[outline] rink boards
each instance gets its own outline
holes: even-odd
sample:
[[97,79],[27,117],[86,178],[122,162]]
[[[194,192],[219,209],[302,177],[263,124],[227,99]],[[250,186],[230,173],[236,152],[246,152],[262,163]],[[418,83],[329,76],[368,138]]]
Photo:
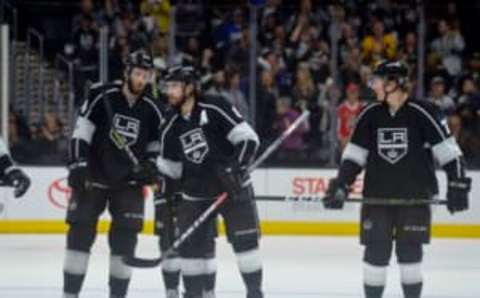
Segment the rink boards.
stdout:
[[[258,201],[259,213],[262,224],[262,233],[267,234],[300,235],[353,235],[358,233],[359,204],[347,204],[343,211],[336,211],[324,210],[319,200],[323,195],[328,183],[328,179],[334,176],[336,172],[332,170],[292,169],[259,169],[253,175],[253,181]],[[37,167],[26,169],[32,178],[32,186],[26,196],[21,199],[14,199],[10,189],[0,188],[0,233],[63,233],[67,228],[63,222],[67,203],[70,195],[70,190],[66,184],[66,170],[62,168]],[[444,206],[433,206],[433,235],[439,237],[473,237],[480,238],[480,189],[478,181],[480,181],[480,172],[469,172],[473,179],[470,210],[453,216],[449,214]],[[147,200],[145,232],[151,232],[152,228],[153,209],[150,190],[145,189],[145,198]],[[440,198],[445,198],[445,174],[438,172],[441,191]],[[359,196],[362,186],[362,180],[360,179],[355,183],[354,196]],[[99,228],[103,232],[108,226],[108,215],[104,215],[104,220],[100,223]]]

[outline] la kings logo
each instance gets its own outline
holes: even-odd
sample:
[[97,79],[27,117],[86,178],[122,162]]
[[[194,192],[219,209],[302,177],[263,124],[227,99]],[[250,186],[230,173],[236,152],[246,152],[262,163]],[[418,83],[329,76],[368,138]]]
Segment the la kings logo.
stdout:
[[184,153],[186,158],[190,161],[197,164],[201,164],[203,161],[206,155],[209,151],[209,147],[204,134],[203,130],[200,128],[196,128],[180,136],[180,138]]
[[390,163],[393,164],[397,163],[400,160],[408,153],[408,132],[407,128],[380,128],[377,132],[377,142],[378,154],[384,159]]
[[[113,122],[112,124],[113,128],[110,132],[110,137],[116,146],[121,149],[125,145],[131,146],[135,144],[137,140],[139,134],[140,128],[140,120],[134,118],[119,114],[115,114],[113,118]],[[119,140],[119,134],[122,139],[123,140]]]

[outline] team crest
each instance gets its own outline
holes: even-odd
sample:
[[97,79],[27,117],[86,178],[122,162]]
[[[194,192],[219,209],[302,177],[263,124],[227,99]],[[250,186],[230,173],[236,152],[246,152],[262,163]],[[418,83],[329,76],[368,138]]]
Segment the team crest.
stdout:
[[378,154],[384,159],[390,163],[393,164],[397,163],[400,160],[408,153],[408,132],[407,128],[380,128],[377,132],[377,138]]
[[110,131],[110,137],[113,142],[121,149],[126,145],[131,146],[136,143],[139,134],[140,128],[140,120],[134,118],[119,114],[114,114],[112,126],[115,128]]
[[192,162],[198,164],[202,163],[206,155],[209,151],[209,147],[204,134],[203,130],[200,128],[196,128],[180,136],[181,141],[184,153],[187,159]]

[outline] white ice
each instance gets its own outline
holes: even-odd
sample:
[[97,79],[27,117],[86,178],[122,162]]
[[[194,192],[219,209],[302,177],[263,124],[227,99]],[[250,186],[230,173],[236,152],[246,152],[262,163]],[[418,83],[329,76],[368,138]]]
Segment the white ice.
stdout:
[[[341,297],[362,297],[362,277],[361,262],[362,250],[355,237],[338,238],[334,237],[263,237],[261,244],[262,254],[264,258],[264,281],[266,298]],[[46,298],[61,297],[62,279],[62,268],[65,240],[63,235],[0,235],[0,298]],[[452,239],[433,239],[433,243],[425,250],[424,274],[425,278],[424,297],[439,298],[480,298],[480,240]],[[243,285],[237,270],[235,258],[224,238],[217,239],[218,258],[217,298],[234,298],[245,297]],[[107,297],[108,250],[105,235],[100,235],[93,249],[87,276],[81,298],[100,298]],[[164,296],[160,270],[156,269],[138,269],[134,271],[129,297],[150,298]],[[385,295],[386,298],[402,298],[397,266],[392,258]],[[155,236],[142,236],[140,240],[139,254],[156,257]]]

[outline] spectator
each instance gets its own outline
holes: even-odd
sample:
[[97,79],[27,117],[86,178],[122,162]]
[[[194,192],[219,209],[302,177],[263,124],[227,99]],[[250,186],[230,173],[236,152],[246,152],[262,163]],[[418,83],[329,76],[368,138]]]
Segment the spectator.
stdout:
[[465,48],[465,42],[461,33],[457,28],[453,28],[448,24],[446,20],[443,19],[438,22],[438,36],[431,43],[431,51],[430,59],[431,63],[442,65],[447,71],[450,76],[454,77],[460,74],[462,70],[462,53]]
[[340,68],[340,78],[342,83],[346,85],[347,82],[355,82],[359,83],[361,80],[360,74],[361,62],[361,54],[360,49],[356,48],[352,48],[347,54],[346,52],[345,62]]
[[256,105],[255,116],[256,123],[255,128],[261,140],[262,138],[262,146],[267,146],[272,141],[274,136],[273,125],[275,118],[275,114],[277,94],[274,83],[273,73],[269,70],[262,70],[260,77],[260,83],[257,87]]
[[226,40],[226,44],[234,44],[238,42],[241,38],[242,34],[242,30],[245,26],[244,17],[244,13],[241,8],[236,8],[233,12],[232,20],[225,25],[224,30],[224,35]]
[[316,86],[308,64],[304,63],[299,63],[296,74],[296,82],[292,92],[292,98],[294,98],[294,106],[300,110],[305,110],[314,105],[316,100],[318,96],[318,90]]
[[[305,155],[303,151],[305,147],[304,139],[307,128],[306,125],[302,124],[288,137],[283,142],[280,147],[278,158],[282,160],[297,161],[305,159]],[[291,106],[291,99],[284,97],[278,99],[276,111],[276,119],[273,125],[278,135],[286,130],[301,114]]]
[[241,32],[241,36],[239,41],[231,47],[227,54],[227,64],[233,66],[239,70],[242,77],[247,77],[249,72],[249,65],[248,60],[249,62],[250,40],[248,28],[244,28]]
[[454,112],[455,108],[455,104],[452,98],[446,94],[446,90],[445,81],[441,76],[437,76],[432,79],[431,83],[431,87],[430,96],[426,99],[436,105],[446,116]]
[[85,83],[88,81],[94,82],[98,80],[98,33],[94,26],[93,20],[90,15],[82,15],[79,28],[73,35],[73,44],[75,64],[76,68],[75,85],[75,91],[76,97],[75,106],[79,106],[81,104],[80,99],[83,97],[81,96]]
[[340,151],[342,152],[349,140],[352,132],[357,115],[359,114],[364,105],[361,101],[359,95],[359,86],[354,83],[349,83],[346,88],[346,100],[339,105],[337,109],[337,137],[340,147]]
[[80,0],[80,13],[74,16],[72,22],[72,29],[74,32],[78,30],[79,30],[82,25],[81,24],[84,18],[87,17],[92,20],[92,26],[97,29],[98,25],[96,22],[97,18],[95,17],[99,16],[95,13],[94,9],[94,5],[92,0]]
[[176,12],[176,19],[182,22],[177,22],[176,26],[177,36],[182,37],[189,37],[193,36],[205,38],[207,36],[203,33],[206,26],[204,9],[205,1],[197,0],[178,0],[176,4],[177,9]]
[[458,108],[457,110],[460,115],[462,119],[462,126],[464,130],[468,130],[472,135],[480,135],[480,94],[475,80],[471,77],[468,76],[463,79],[462,84],[462,93],[458,100]]
[[140,11],[142,15],[146,18],[146,23],[154,23],[159,32],[164,33],[168,33],[169,23],[170,0],[143,0],[140,5]]
[[226,99],[237,109],[244,119],[247,119],[248,123],[252,123],[249,108],[247,102],[243,93],[240,89],[240,75],[237,71],[233,70],[228,73],[227,78],[227,84]]
[[110,51],[109,56],[109,76],[111,80],[123,79],[124,75],[123,70],[124,72],[124,62],[130,50],[127,37],[125,36],[116,36],[113,40],[113,45]]
[[30,162],[32,155],[33,157],[34,152],[29,151],[28,140],[28,129],[19,116],[14,112],[10,110],[8,121],[8,139],[10,151],[14,160],[20,163]]
[[186,46],[185,47],[182,53],[182,60],[183,62],[196,67],[199,67],[201,63],[202,55],[202,50],[200,47],[200,43],[197,37],[193,36],[187,38]]
[[473,134],[469,129],[464,129],[463,125],[462,118],[459,114],[452,114],[448,119],[448,125],[450,130],[452,134],[455,138],[461,149],[466,161],[467,166],[470,168],[480,168],[480,138],[478,134]]
[[206,90],[206,94],[217,96],[227,97],[228,96],[227,92],[226,79],[225,70],[222,68],[220,68],[215,71],[214,71],[210,87]]
[[398,60],[400,60],[404,62],[404,63],[408,65],[411,72],[415,72],[415,71],[417,64],[417,50],[418,52],[416,34],[413,32],[408,32],[405,36],[403,42],[400,46],[399,52],[398,55]]
[[339,41],[339,53],[340,63],[342,64],[347,61],[349,56],[352,51],[358,50],[359,46],[359,42],[358,37],[351,24],[347,23],[343,23],[341,26],[342,31],[342,35]]
[[392,59],[396,56],[397,50],[397,40],[395,36],[391,33],[386,33],[383,22],[377,19],[372,26],[372,34],[365,37],[362,41],[362,51],[363,61],[367,64],[371,66],[375,65],[378,62],[385,59]]
[[63,131],[63,125],[56,114],[50,112],[45,115],[42,125],[40,125],[38,138],[35,143],[38,151],[38,155],[34,163],[43,164],[64,164],[67,160],[68,142]]

